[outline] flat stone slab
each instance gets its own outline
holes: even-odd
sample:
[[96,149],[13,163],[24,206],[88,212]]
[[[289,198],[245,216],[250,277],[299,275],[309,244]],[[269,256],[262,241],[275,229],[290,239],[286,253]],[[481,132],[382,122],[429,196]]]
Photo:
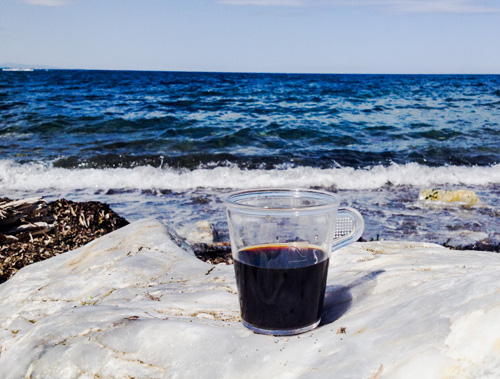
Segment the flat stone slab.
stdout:
[[24,268],[0,287],[0,378],[7,378],[256,378],[498,378],[500,372],[500,254],[450,250],[433,244],[402,242],[379,242],[357,243],[334,253],[330,265],[322,324],[314,331],[291,337],[275,337],[254,334],[240,324],[238,299],[232,266],[210,266],[176,244],[170,231],[157,221],[142,219],[76,250]]

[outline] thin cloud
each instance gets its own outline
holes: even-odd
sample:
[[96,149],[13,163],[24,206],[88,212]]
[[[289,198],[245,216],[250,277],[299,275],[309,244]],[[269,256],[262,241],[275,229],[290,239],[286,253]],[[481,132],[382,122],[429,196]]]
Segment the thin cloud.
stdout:
[[377,8],[384,11],[400,13],[453,13],[458,14],[489,13],[495,13],[500,12],[500,7],[496,1],[490,0],[349,0],[247,0],[219,0],[218,3],[229,5],[263,6],[286,7],[306,7],[310,8],[327,7],[364,7]]
[[463,14],[480,13],[491,13],[500,11],[500,7],[496,6],[488,6],[487,2],[474,0],[388,0],[386,1],[379,1],[380,5],[394,11],[406,13],[459,13]]
[[65,0],[20,0],[21,2],[33,5],[42,6],[53,7],[64,6],[69,4],[69,1]]
[[221,0],[217,2],[219,3],[229,5],[253,6],[268,6],[289,7],[294,7],[307,5],[303,1],[299,0]]

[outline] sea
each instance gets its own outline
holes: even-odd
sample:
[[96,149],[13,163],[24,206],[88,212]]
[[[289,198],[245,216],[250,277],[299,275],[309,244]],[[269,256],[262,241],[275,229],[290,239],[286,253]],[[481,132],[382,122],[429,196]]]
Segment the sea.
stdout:
[[[365,220],[364,240],[418,241],[459,246],[480,241],[500,245],[500,75],[405,75],[297,74],[52,70],[0,71],[0,197],[19,198],[42,196],[48,201],[64,198],[75,201],[102,201],[131,222],[153,216],[187,239],[200,222],[211,225],[218,241],[229,240],[223,199],[232,191],[255,188],[311,188],[334,192],[343,199],[342,205],[359,209]],[[418,194],[427,188],[447,191],[472,190],[479,196],[479,203],[421,201]]]

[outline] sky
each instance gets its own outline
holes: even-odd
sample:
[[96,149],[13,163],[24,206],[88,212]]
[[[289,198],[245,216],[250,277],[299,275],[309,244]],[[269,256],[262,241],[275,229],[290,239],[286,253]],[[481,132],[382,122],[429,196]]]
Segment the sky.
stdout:
[[500,74],[500,0],[0,0],[0,64],[20,64],[70,69],[248,72],[322,73],[351,73]]

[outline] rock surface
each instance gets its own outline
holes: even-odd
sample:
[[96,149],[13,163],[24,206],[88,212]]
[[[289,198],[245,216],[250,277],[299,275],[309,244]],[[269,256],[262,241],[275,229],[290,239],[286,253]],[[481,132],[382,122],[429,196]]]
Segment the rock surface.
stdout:
[[255,377],[292,378],[495,378],[500,376],[500,287],[498,280],[500,269],[500,254],[471,251],[452,251],[437,245],[417,243],[375,242],[358,243],[335,252],[330,267],[322,325],[313,331],[292,338],[255,335],[241,325],[233,268],[226,265],[213,266],[198,259],[190,252],[181,249],[171,238],[173,234],[157,221],[143,220],[124,227],[75,250],[23,268],[12,278],[0,286],[0,378],[194,378],[251,378]]

